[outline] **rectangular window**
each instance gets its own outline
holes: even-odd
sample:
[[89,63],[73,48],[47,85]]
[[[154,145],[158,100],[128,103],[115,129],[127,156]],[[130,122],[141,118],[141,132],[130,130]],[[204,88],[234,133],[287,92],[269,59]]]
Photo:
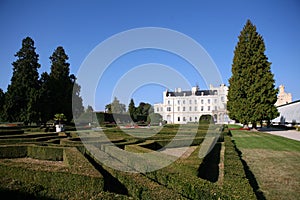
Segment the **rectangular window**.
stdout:
[[215,111],[217,111],[217,106],[215,106]]
[[204,104],[204,100],[202,98],[201,100],[201,104]]
[[180,100],[179,99],[177,103],[178,103],[179,106],[180,104]]
[[163,112],[163,107],[161,107],[161,112]]
[[208,99],[208,104],[210,104],[210,99]]
[[197,111],[197,106],[195,106],[194,109],[194,111]]
[[189,110],[190,111],[192,111],[192,107],[190,105]]
[[202,107],[201,105],[201,111],[205,110],[204,109],[203,105]]
[[192,117],[191,118],[190,116],[189,121],[192,121]]
[[189,100],[189,104],[192,104],[192,100]]
[[185,111],[185,107],[183,107],[183,111]]
[[168,105],[170,105],[170,101],[168,99]]
[[167,107],[167,111],[171,111],[171,107]]
[[208,111],[210,111],[210,106],[208,106]]
[[194,103],[197,104],[197,100],[194,100]]
[[180,121],[180,117],[178,117],[178,123]]
[[197,117],[195,117],[195,121],[197,121]]
[[217,104],[217,99],[214,99],[214,103]]
[[178,105],[178,111],[180,111],[180,107]]
[[159,112],[159,108],[157,108],[157,112]]
[[187,118],[183,117],[183,121],[186,121],[186,119]]
[[185,104],[185,100],[183,100],[183,104]]

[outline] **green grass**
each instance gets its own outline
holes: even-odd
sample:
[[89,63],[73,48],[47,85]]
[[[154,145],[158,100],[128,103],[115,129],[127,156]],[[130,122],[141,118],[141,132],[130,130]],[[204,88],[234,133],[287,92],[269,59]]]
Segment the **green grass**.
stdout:
[[237,147],[242,153],[242,159],[245,160],[256,179],[259,187],[266,199],[298,199],[300,194],[300,142],[286,138],[265,133],[248,131],[232,130],[231,132],[235,143]]

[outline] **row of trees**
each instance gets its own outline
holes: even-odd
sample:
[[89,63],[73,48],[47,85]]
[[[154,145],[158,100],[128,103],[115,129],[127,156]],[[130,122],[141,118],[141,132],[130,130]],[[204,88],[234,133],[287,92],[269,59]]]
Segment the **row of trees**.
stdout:
[[67,61],[68,57],[63,47],[58,46],[50,57],[51,66],[51,70],[49,74],[46,72],[42,73],[40,77],[38,71],[41,65],[38,63],[39,57],[35,50],[34,42],[29,36],[22,40],[22,48],[14,55],[17,59],[12,63],[13,67],[13,73],[10,84],[5,94],[0,88],[0,106],[1,110],[0,117],[0,121],[19,122],[23,122],[26,124],[34,122],[37,123],[44,123],[52,119],[56,113],[64,113],[68,121],[71,121],[73,117],[72,110],[72,98],[74,103],[76,103],[78,109],[76,115],[80,115],[84,109],[82,104],[82,100],[80,96],[80,86],[75,82],[76,78],[72,73],[70,76],[70,65]]
[[[128,113],[133,121],[135,121],[137,120],[137,116],[147,116],[155,112],[151,104],[143,102],[140,102],[139,106],[137,107],[136,107],[133,99],[131,99],[129,104],[128,107],[127,113]],[[126,113],[126,105],[121,103],[120,102],[117,98],[118,97],[115,97],[112,103],[106,105],[105,108],[107,113],[112,113],[121,114]]]
[[255,129],[258,121],[262,124],[263,119],[269,122],[278,116],[279,114],[275,105],[277,98],[278,89],[275,88],[274,76],[271,71],[271,64],[265,54],[265,50],[266,50],[263,38],[256,30],[256,26],[248,19],[239,36],[239,40],[235,48],[232,69],[232,75],[229,81],[228,101],[227,106],[229,113],[229,117],[242,123],[247,126],[250,121]]

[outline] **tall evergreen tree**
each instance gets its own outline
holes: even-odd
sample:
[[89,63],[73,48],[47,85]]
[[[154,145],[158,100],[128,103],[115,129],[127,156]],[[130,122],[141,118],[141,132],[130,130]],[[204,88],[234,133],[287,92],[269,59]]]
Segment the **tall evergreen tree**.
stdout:
[[265,54],[265,45],[262,37],[256,30],[256,28],[249,19],[240,34],[238,43],[235,48],[232,69],[232,75],[229,81],[230,86],[229,87],[227,107],[229,111],[229,117],[246,125],[251,122],[255,129],[257,121],[270,120],[278,116],[277,108],[274,105],[277,99],[277,89],[275,89],[275,84],[274,77],[271,71],[271,64]]
[[83,112],[82,100],[79,96],[80,89],[79,85],[75,84],[75,79],[76,79],[74,75],[70,75],[70,64],[66,61],[69,59],[63,47],[59,46],[50,57],[51,63],[51,71],[49,77],[48,89],[50,90],[50,95],[51,103],[50,101],[51,109],[51,115],[53,116],[58,113],[63,113],[66,117],[69,122],[73,117],[72,112],[72,108],[73,86],[75,85],[74,93],[76,101],[79,105],[81,103],[79,112]]
[[[5,96],[4,97],[5,94],[1,88],[0,89],[0,109],[2,112],[4,104],[4,100]],[[0,121],[3,121],[3,114],[4,113],[0,112]]]
[[26,37],[22,42],[22,48],[14,55],[18,59],[12,63],[13,67],[13,75],[11,79],[11,83],[8,87],[5,99],[3,111],[5,120],[10,121],[18,121],[28,123],[34,122],[38,122],[39,118],[39,112],[37,104],[38,104],[38,92],[39,86],[38,77],[39,79],[38,69],[40,66],[38,59],[39,55],[35,52],[34,41],[30,37]]
[[136,116],[137,118],[135,111],[136,113],[136,109],[135,104],[133,99],[131,99],[129,104],[128,107],[128,112],[131,117],[132,120],[135,121],[136,121]]

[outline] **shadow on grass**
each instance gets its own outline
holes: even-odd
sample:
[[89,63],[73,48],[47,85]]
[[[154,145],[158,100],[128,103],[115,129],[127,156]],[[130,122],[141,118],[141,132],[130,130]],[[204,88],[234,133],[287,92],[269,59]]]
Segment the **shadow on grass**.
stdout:
[[85,156],[88,160],[102,175],[104,179],[104,191],[118,194],[127,195],[128,195],[128,191],[126,187],[116,178],[113,176],[108,172],[92,158],[87,154],[85,154]]
[[250,169],[248,165],[245,160],[242,159],[242,152],[238,149],[234,140],[232,140],[235,149],[238,154],[243,165],[246,176],[247,180],[248,179],[251,186],[252,187],[257,199],[260,200],[266,200],[266,198],[262,191],[260,189],[257,181],[254,174],[253,173]]
[[209,154],[207,154],[200,165],[198,169],[198,177],[209,181],[214,183],[218,181],[219,173],[219,166],[220,158],[221,144],[219,141],[214,147]]

